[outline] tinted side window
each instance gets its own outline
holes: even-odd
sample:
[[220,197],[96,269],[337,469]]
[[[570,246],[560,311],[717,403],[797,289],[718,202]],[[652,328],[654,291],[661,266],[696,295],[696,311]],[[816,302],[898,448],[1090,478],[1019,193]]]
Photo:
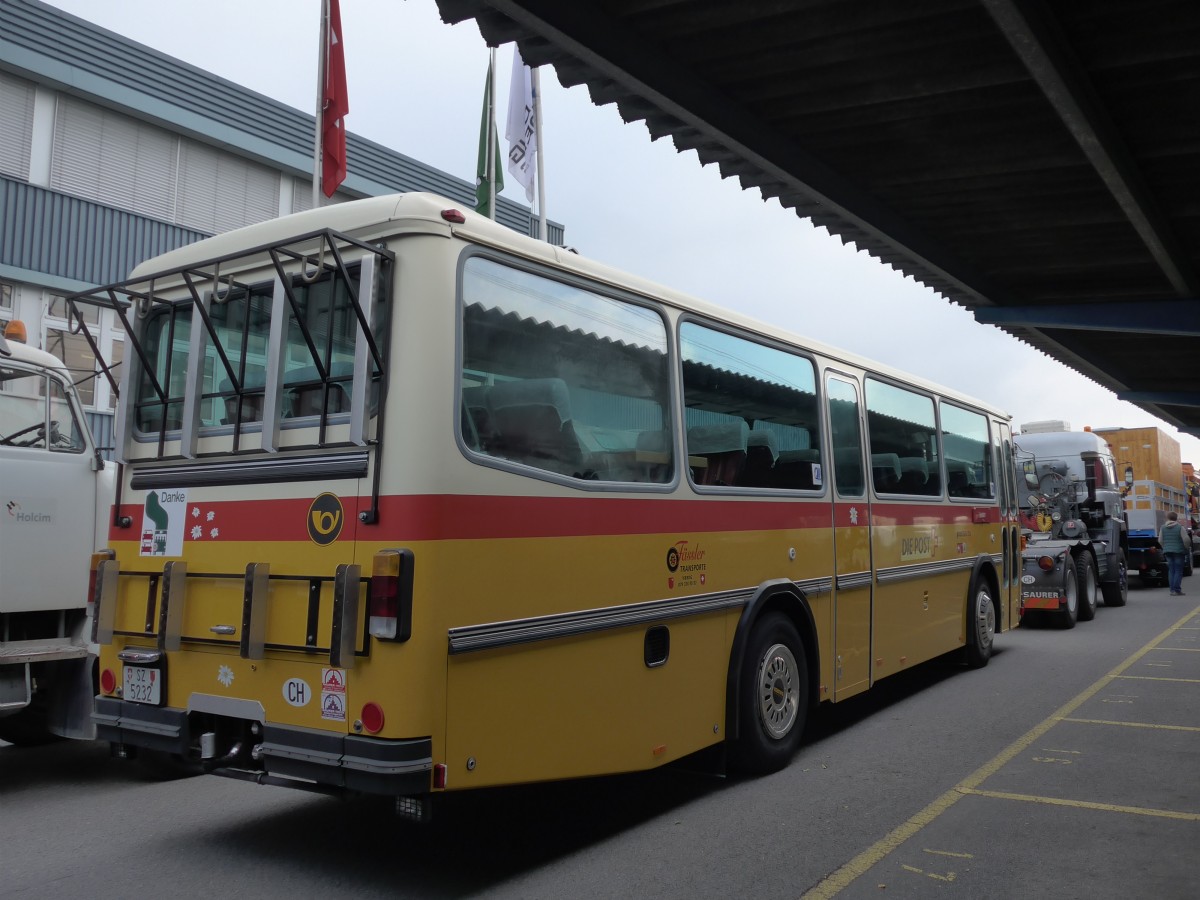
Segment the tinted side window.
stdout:
[[942,442],[947,474],[947,491],[950,497],[988,499],[995,497],[995,484],[990,449],[987,419],[982,415],[943,402],[941,409]]
[[807,358],[688,321],[680,329],[687,438],[688,466],[697,485],[812,490],[822,490],[823,482],[814,364]]
[[934,402],[931,397],[868,377],[866,387],[872,480],[877,493],[935,496],[941,493],[938,445]]
[[619,482],[667,483],[674,478],[674,456],[670,422],[667,332],[663,318],[652,310],[479,257],[471,257],[464,266],[462,339],[463,365],[460,380],[460,428],[465,446],[486,456],[577,479]]
[[862,464],[862,442],[860,428],[858,390],[854,384],[837,378],[829,377],[827,383],[833,462],[836,486],[839,494],[844,497],[859,497],[865,494],[865,483]]

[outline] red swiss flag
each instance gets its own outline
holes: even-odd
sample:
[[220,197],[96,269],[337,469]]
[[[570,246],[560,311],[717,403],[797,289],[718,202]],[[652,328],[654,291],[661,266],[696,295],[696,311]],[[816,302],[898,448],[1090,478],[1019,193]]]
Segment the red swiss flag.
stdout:
[[331,197],[347,174],[345,133],[343,119],[349,111],[339,0],[330,0],[329,19],[324,50],[326,63],[322,99],[322,167],[321,186],[326,197]]

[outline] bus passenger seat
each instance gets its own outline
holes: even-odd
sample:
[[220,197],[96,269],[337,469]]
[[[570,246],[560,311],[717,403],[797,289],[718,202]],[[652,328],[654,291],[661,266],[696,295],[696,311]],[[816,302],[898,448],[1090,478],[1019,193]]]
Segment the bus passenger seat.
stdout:
[[704,485],[740,485],[746,460],[749,435],[749,427],[743,419],[736,422],[689,427],[687,433],[688,456],[704,458],[705,465],[694,467],[696,483]]
[[773,471],[779,456],[774,432],[762,430],[752,430],[749,434],[743,483],[748,486],[762,487],[773,486]]
[[[241,423],[245,423],[261,421],[264,402],[265,370],[262,366],[246,365],[242,389],[241,414]],[[219,391],[223,398],[225,414],[221,420],[222,424],[233,424],[237,419],[238,397],[230,380],[226,378],[220,382]]]
[[971,495],[971,489],[968,462],[953,458],[946,458],[948,492],[950,497],[967,497]]
[[[489,396],[490,388],[486,385],[462,388],[462,405],[471,422],[472,427],[478,440],[478,449],[487,450],[491,443],[494,431],[489,404]],[[467,435],[464,430],[464,439]]]
[[670,480],[673,446],[671,431],[664,429],[639,432],[636,437],[635,452],[636,481],[660,483]]
[[876,492],[883,493],[896,493],[901,473],[898,453],[873,453],[871,457],[873,481]]
[[813,489],[820,486],[814,476],[814,467],[820,463],[820,455],[818,450],[810,449],[781,450],[773,470],[772,487],[791,489]]
[[574,474],[581,468],[582,452],[572,424],[568,390],[565,382],[557,377],[519,381],[500,382],[492,386],[489,396],[489,404],[495,431],[494,450],[502,457],[564,474]]
[[898,492],[923,494],[928,493],[927,483],[929,479],[929,467],[927,461],[922,457],[899,457],[900,473]]

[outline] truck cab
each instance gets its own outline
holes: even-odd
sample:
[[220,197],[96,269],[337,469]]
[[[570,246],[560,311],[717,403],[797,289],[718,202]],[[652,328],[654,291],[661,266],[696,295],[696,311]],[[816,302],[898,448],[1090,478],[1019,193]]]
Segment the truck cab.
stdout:
[[112,467],[106,465],[94,445],[70,373],[55,356],[23,344],[24,326],[11,322],[0,345],[0,740],[16,743],[34,743],[52,736],[92,738],[91,706],[94,689],[95,649],[89,643],[86,585],[87,559],[104,537],[114,486]]
[[1077,620],[1091,620],[1101,598],[1106,606],[1121,606],[1126,603],[1129,542],[1120,485],[1117,479],[1115,462],[1106,441],[1090,432],[1054,431],[1017,435],[1017,483],[1025,488],[1019,492],[1023,530],[1022,618],[1050,617],[1063,627],[1072,628]]

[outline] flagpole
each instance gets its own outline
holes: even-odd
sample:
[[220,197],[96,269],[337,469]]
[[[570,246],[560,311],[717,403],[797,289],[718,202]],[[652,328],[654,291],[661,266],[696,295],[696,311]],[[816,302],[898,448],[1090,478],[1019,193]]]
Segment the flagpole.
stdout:
[[321,0],[321,10],[319,34],[318,72],[315,109],[314,144],[312,190],[312,205],[314,209],[321,205],[321,182],[323,111],[324,92],[326,72],[326,59],[328,44],[329,10],[329,0]]
[[496,186],[495,181],[497,136],[495,118],[495,70],[496,48],[492,47],[490,53],[488,85],[488,127],[487,162],[489,190],[489,215],[493,222],[496,218]]
[[539,240],[547,241],[547,229],[545,195],[543,163],[543,131],[541,111],[540,67],[531,68],[531,80],[534,105],[534,114],[536,145],[537,190],[539,213]]

